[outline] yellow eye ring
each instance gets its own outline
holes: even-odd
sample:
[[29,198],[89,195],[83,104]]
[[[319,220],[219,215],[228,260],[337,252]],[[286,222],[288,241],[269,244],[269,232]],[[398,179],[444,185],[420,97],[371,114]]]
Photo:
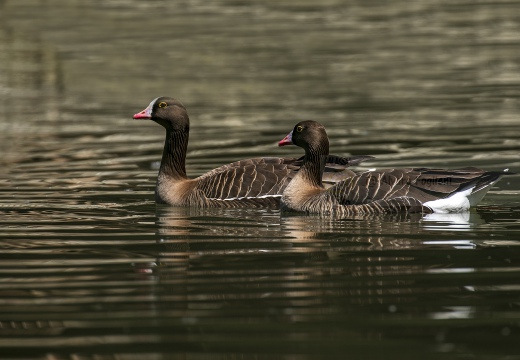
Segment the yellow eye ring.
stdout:
[[158,105],[159,108],[163,108],[167,107],[167,103],[165,102],[160,102]]
[[297,132],[302,132],[303,130],[303,126],[297,126],[296,129]]

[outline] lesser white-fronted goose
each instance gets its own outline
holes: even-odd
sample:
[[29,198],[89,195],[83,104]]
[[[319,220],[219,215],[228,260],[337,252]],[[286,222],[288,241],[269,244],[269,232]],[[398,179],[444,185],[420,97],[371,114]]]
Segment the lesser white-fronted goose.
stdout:
[[[270,157],[242,160],[219,167],[193,179],[188,178],[186,173],[185,164],[189,133],[189,118],[186,109],[182,103],[176,99],[165,97],[160,97],[155,99],[142,111],[134,115],[133,119],[150,119],[163,126],[166,130],[166,138],[160,167],[156,185],[156,202],[177,206],[214,207],[278,207],[280,198],[284,189],[303,163],[303,159]],[[374,157],[368,156],[358,156],[347,158],[330,155],[327,159],[327,166],[323,182],[329,185],[354,174],[348,167]]]
[[314,121],[304,121],[297,124],[289,134],[279,142],[279,146],[293,144],[305,149],[304,163],[297,174],[285,189],[281,201],[282,210],[331,215],[345,216],[366,215],[402,212],[445,213],[466,211],[480,201],[491,187],[503,176],[509,174],[507,170],[500,172],[490,172],[475,168],[467,168],[452,170],[417,168],[389,169],[368,171],[350,177],[326,189],[323,187],[322,178],[324,160],[329,152],[329,141],[324,126]]

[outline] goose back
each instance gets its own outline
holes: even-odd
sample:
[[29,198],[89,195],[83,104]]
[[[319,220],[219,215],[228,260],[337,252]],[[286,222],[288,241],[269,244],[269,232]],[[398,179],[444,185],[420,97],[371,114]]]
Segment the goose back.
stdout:
[[476,168],[467,168],[450,170],[421,168],[406,168],[402,169],[388,169],[365,172],[341,181],[329,189],[338,202],[345,205],[354,204],[365,204],[378,199],[387,199],[397,197],[412,197],[424,203],[446,197],[458,192],[471,188],[477,191],[494,182],[504,175],[504,172],[489,172]]

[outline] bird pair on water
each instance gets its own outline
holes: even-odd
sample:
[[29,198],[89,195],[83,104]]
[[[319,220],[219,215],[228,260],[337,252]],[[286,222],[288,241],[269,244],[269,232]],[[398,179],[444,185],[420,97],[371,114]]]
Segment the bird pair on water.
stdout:
[[165,97],[155,98],[143,111],[134,115],[133,119],[147,119],[155,121],[166,129],[166,138],[155,191],[156,202],[176,206],[217,207],[237,208],[242,207],[279,207],[284,211],[291,211],[339,216],[347,216],[410,212],[431,213],[464,212],[479,202],[487,192],[502,176],[512,174],[506,171],[500,172],[490,172],[475,168],[467,168],[451,170],[420,168],[385,169],[356,173],[348,168],[374,157],[368,156],[341,157],[329,154],[329,141],[324,126],[312,120],[299,122],[287,136],[279,142],[279,146],[294,144],[306,150],[302,159],[267,157],[242,160],[219,167],[193,179],[186,177],[185,162],[189,133],[189,117],[183,104],[176,99]]

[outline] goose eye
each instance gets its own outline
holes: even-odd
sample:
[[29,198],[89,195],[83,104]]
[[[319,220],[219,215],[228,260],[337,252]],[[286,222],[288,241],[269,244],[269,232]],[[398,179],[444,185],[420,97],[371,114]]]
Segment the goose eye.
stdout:
[[302,132],[303,130],[303,126],[297,126],[296,129],[297,132]]
[[158,105],[159,108],[163,108],[167,107],[167,103],[165,102],[160,102]]

